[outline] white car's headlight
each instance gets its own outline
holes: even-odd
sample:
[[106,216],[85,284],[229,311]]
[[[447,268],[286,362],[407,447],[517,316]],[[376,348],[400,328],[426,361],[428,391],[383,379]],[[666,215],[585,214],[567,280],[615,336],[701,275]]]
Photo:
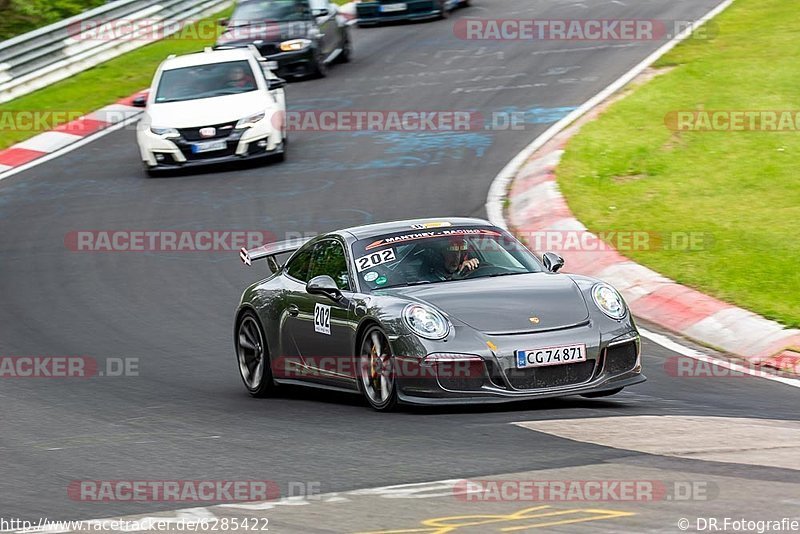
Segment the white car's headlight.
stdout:
[[308,39],[292,39],[280,43],[280,47],[281,51],[287,52],[294,51],[298,51],[303,50],[312,45],[312,41]]
[[439,312],[429,307],[417,304],[410,304],[403,309],[403,318],[408,327],[416,334],[426,339],[437,340],[445,338],[449,334],[450,326],[448,320]]
[[622,298],[616,290],[608,285],[603,283],[595,285],[592,289],[592,296],[595,303],[600,310],[613,319],[622,319],[626,313],[626,307]]
[[265,112],[261,112],[241,119],[236,123],[235,128],[238,129],[248,128],[254,126],[258,122],[264,119],[265,115]]
[[177,129],[173,128],[160,128],[152,126],[151,125],[150,130],[154,134],[155,134],[165,138],[177,138],[181,136]]

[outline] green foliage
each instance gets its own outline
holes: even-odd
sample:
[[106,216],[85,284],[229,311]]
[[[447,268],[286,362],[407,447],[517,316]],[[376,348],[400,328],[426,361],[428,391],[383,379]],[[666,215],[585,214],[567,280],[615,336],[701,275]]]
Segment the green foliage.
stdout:
[[4,40],[56,22],[104,4],[106,0],[0,0],[0,39]]
[[667,249],[624,251],[627,256],[673,279],[794,327],[800,326],[800,242],[796,238],[800,214],[800,131],[722,131],[708,132],[674,131],[667,126],[666,116],[680,110],[800,110],[800,70],[797,26],[787,22],[796,19],[796,4],[784,0],[738,0],[715,21],[718,31],[712,39],[686,41],[658,63],[676,67],[632,92],[571,139],[557,173],[560,186],[577,217],[595,232],[643,230],[671,235],[693,231],[707,237],[697,250]]

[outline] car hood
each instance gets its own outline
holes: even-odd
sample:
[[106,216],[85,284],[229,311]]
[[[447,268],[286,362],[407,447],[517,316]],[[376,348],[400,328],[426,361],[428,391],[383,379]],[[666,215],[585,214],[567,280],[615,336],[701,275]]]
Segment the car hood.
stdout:
[[162,103],[155,103],[148,106],[147,112],[151,124],[157,127],[186,128],[212,125],[235,121],[265,110],[265,103],[267,99],[262,91],[255,90],[245,93],[185,101]]
[[572,327],[586,322],[589,317],[589,310],[580,290],[568,275],[541,273],[527,274],[438,283],[390,289],[394,295],[428,303],[481,332],[494,335],[543,331]]
[[275,43],[290,39],[307,38],[311,29],[315,26],[309,21],[274,22],[264,21],[263,23],[257,22],[247,26],[227,29],[217,40],[217,45],[235,46],[248,44]]

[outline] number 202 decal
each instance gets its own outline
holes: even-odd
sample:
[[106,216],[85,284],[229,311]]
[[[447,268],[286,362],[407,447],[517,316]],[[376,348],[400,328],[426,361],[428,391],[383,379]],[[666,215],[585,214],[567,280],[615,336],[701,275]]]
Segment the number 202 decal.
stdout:
[[382,251],[373,253],[359,258],[356,261],[357,267],[357,271],[361,272],[367,269],[395,260],[396,258],[394,249],[388,249]]
[[331,311],[330,306],[318,303],[315,305],[314,316],[314,326],[315,332],[331,335],[330,325]]

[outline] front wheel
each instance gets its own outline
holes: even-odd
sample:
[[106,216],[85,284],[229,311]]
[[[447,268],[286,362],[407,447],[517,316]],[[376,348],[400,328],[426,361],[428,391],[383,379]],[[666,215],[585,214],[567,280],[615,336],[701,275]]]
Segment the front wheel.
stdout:
[[313,76],[316,78],[323,78],[327,76],[328,67],[324,60],[321,50],[314,57],[314,62],[312,68]]
[[351,60],[352,54],[352,47],[350,39],[349,32],[347,29],[343,29],[342,40],[342,51],[337,59],[341,63],[347,63]]
[[250,394],[255,397],[265,397],[272,393],[275,388],[272,375],[270,359],[268,353],[264,333],[259,320],[253,312],[248,310],[240,317],[236,331],[235,344],[240,374],[245,386]]
[[363,335],[358,355],[359,386],[367,401],[377,411],[389,411],[395,408],[397,404],[397,389],[394,370],[394,362],[387,336],[380,327],[371,325]]
[[448,4],[447,0],[440,0],[439,3],[440,12],[439,17],[441,19],[446,19],[450,16],[450,12],[448,9]]

